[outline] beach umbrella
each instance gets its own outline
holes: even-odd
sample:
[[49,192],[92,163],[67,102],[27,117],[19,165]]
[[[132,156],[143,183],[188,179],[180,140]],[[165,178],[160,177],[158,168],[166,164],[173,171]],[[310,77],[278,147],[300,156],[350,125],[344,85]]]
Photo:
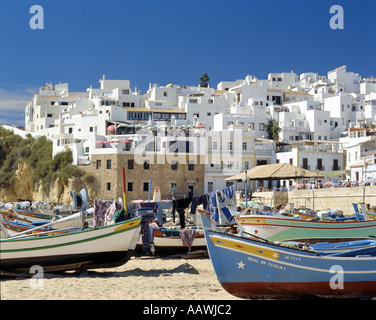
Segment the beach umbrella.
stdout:
[[196,128],[205,128],[205,126],[201,125],[197,125]]
[[105,142],[102,141],[97,141],[96,144],[103,143]]
[[119,143],[121,141],[117,140],[113,140],[113,141],[110,142],[112,143]]
[[102,143],[107,144],[111,143],[111,141],[110,141],[106,141]]
[[127,140],[124,140],[120,141],[120,143],[129,143],[131,142]]

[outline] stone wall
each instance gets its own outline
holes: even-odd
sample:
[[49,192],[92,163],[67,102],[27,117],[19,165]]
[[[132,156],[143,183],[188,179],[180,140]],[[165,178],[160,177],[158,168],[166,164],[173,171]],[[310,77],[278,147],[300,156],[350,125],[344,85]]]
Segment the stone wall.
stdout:
[[[315,210],[339,209],[346,215],[350,215],[354,214],[352,203],[358,203],[363,202],[363,194],[365,191],[365,203],[369,203],[372,206],[376,206],[376,186],[368,186],[364,188],[362,187],[338,188],[332,188],[314,189],[314,202]],[[277,205],[282,203],[285,204],[292,202],[295,208],[302,206],[305,206],[309,208],[313,208],[313,194],[312,190],[304,190],[282,191],[258,192],[254,192],[253,195],[254,199],[262,202],[267,205]]]

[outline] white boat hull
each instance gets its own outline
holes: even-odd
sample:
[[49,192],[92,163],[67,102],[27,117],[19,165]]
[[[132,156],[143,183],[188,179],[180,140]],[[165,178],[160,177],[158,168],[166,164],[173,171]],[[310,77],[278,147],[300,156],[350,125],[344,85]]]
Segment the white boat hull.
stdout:
[[13,239],[11,238],[0,240],[0,270],[10,269],[25,268],[35,265],[50,266],[59,264],[80,263],[86,263],[92,268],[102,267],[102,265],[115,265],[121,262],[128,252],[134,250],[137,242],[140,228],[140,217],[127,221],[96,229],[92,229],[64,234],[59,235]]

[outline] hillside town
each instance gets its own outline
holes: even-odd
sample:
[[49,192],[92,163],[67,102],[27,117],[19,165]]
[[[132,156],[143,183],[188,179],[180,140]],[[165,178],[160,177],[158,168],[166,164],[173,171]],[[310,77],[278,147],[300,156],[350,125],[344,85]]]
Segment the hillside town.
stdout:
[[[122,169],[125,168],[127,193],[129,201],[147,198],[150,182],[159,189],[162,199],[197,195],[224,188],[233,183],[224,179],[254,167],[267,164],[286,163],[315,172],[327,181],[351,181],[356,184],[376,176],[376,78],[363,78],[357,73],[346,71],[346,65],[327,72],[326,76],[311,72],[298,75],[293,72],[269,73],[267,80],[248,75],[243,79],[220,82],[214,89],[207,84],[192,86],[173,84],[162,85],[150,84],[145,94],[131,85],[130,80],[110,80],[103,76],[97,89],[90,85],[85,92],[69,92],[68,83],[42,85],[25,107],[25,131],[46,136],[53,141],[53,156],[67,148],[72,150],[74,164],[83,168],[97,177],[104,198],[115,198],[122,193]],[[311,182],[305,179],[298,181],[292,180],[248,182],[247,189],[252,191],[276,188],[292,188],[298,183],[304,184]],[[244,188],[244,184],[235,182],[235,189]]]

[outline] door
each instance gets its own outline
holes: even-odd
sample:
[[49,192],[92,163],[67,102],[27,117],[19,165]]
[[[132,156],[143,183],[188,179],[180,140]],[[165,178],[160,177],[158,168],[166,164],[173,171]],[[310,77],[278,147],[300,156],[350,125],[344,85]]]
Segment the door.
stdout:
[[194,193],[194,186],[188,186],[188,197],[193,197]]

